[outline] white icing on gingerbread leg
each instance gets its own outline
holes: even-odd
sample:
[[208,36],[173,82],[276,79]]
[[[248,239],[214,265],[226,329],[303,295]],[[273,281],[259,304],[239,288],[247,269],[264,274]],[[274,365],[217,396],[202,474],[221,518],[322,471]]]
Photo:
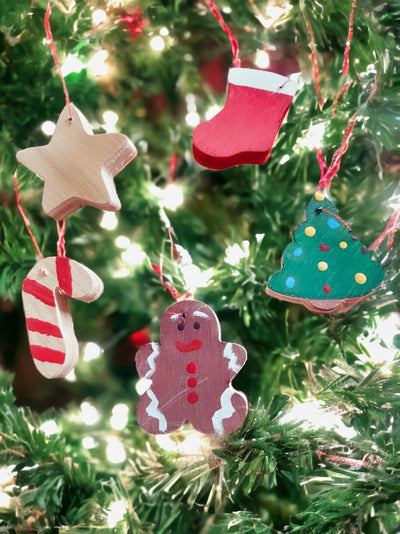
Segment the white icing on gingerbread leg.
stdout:
[[221,404],[221,408],[215,412],[212,418],[212,422],[214,430],[217,435],[224,435],[224,430],[222,422],[223,419],[228,419],[234,414],[235,410],[232,404],[231,399],[235,391],[233,388],[227,388],[222,394],[220,398]]
[[167,428],[167,421],[164,415],[158,408],[159,402],[156,396],[152,390],[148,389],[146,392],[151,401],[151,402],[146,409],[146,413],[151,417],[157,419],[159,422],[159,429],[160,433],[166,432]]

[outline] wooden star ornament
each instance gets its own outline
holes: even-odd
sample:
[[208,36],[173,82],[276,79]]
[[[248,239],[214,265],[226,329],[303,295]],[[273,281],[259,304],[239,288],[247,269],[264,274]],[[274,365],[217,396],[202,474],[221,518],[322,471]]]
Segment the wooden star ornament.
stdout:
[[59,221],[83,206],[89,206],[110,211],[119,211],[121,204],[117,195],[113,178],[121,170],[136,156],[137,150],[127,136],[117,133],[94,134],[86,118],[71,102],[66,105],[59,117],[55,131],[48,145],[29,148],[17,152],[16,159],[44,180],[42,203],[44,212]]

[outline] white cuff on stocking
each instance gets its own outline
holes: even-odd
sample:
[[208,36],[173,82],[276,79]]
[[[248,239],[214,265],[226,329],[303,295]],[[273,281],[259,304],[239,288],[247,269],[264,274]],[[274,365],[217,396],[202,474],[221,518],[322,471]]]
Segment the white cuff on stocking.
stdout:
[[228,83],[236,85],[254,88],[293,96],[296,91],[296,84],[291,79],[273,72],[247,68],[230,68],[228,76]]

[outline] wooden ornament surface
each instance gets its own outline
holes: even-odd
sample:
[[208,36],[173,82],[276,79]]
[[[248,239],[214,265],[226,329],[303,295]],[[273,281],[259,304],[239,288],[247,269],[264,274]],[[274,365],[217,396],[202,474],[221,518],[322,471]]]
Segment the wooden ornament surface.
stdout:
[[195,160],[202,165],[211,169],[225,169],[240,164],[261,164],[267,161],[281,124],[291,104],[296,88],[295,83],[286,77],[270,72],[262,71],[255,69],[233,68],[229,70],[227,99],[223,109],[214,117],[210,120],[202,123],[196,127],[193,133],[192,149]]
[[75,336],[72,319],[69,310],[68,297],[87,302],[92,302],[100,296],[103,290],[103,284],[100,278],[92,271],[83,265],[73,260],[63,257],[47,257],[38,262],[27,275],[23,282],[22,295],[30,347],[35,365],[41,374],[47,378],[57,378],[66,376],[74,367],[77,361],[79,353],[78,341]]
[[[90,206],[104,210],[115,211],[119,210],[121,206],[117,195],[113,178],[121,170],[136,156],[137,150],[127,136],[119,133],[109,133],[93,135],[92,129],[83,115],[72,103],[64,108],[58,119],[55,131],[48,145],[28,148],[17,152],[16,158],[24,165],[44,180],[44,186],[42,202],[44,212],[55,219],[60,220],[83,206]],[[71,109],[72,120],[69,118]]]
[[352,236],[351,229],[339,216],[336,208],[325,192],[317,191],[307,207],[305,218],[294,231],[294,240],[285,247],[282,259],[282,269],[270,278],[266,290],[267,294],[278,299],[301,304],[314,313],[326,314],[336,312],[344,312],[374,291],[383,282],[384,272],[380,265],[375,261],[366,247]]
[[232,386],[231,381],[245,363],[247,357],[246,350],[239,344],[222,342],[220,336],[220,327],[217,317],[211,308],[203,303],[191,300],[184,300],[169,307],[162,317],[160,331],[160,343],[150,343],[141,348],[136,355],[136,365],[138,373],[141,377],[151,380],[151,385],[139,400],[137,408],[137,417],[139,425],[147,432],[154,434],[170,433],[181,427],[183,423],[190,422],[198,431],[211,435],[227,435],[241,426],[248,412],[247,400],[244,394],[235,390]]

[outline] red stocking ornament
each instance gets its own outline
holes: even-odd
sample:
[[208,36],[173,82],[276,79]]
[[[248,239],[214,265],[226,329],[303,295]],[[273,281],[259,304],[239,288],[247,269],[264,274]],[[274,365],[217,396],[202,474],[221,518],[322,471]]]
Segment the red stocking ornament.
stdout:
[[296,89],[295,83],[288,78],[275,73],[253,69],[241,68],[230,68],[228,76],[228,87],[227,100],[225,106],[214,118],[197,126],[193,134],[193,155],[196,161],[202,165],[211,169],[224,169],[241,164],[263,164],[268,160],[274,142],[283,120],[292,102]]

